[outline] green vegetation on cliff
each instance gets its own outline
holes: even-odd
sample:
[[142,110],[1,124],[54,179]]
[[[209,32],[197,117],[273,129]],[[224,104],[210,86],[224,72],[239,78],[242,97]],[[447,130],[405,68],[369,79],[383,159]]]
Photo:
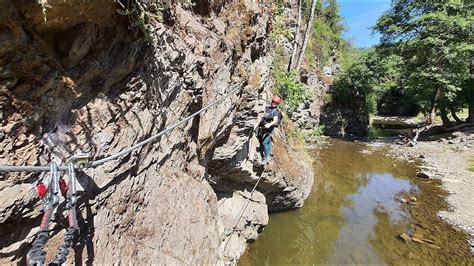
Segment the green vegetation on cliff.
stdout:
[[[342,18],[339,14],[339,6],[336,0],[327,0],[322,3],[322,6],[320,2],[316,5],[316,10],[308,46],[304,53],[304,58],[309,69],[314,70],[320,70],[332,62],[330,61],[331,57],[338,58],[342,56],[341,52],[346,45],[346,41],[342,37],[342,32],[344,29],[342,22]],[[305,0],[303,7],[304,13],[307,14],[306,20],[309,14],[310,0]]]
[[[322,68],[343,57],[344,53],[339,52],[342,48],[347,46],[347,42],[342,38],[342,32],[344,28],[342,24],[342,18],[339,14],[339,7],[336,0],[316,1],[315,14],[309,36],[308,45],[303,53],[303,67],[311,71],[318,73],[322,73]],[[277,0],[277,11],[274,29],[270,35],[270,39],[275,47],[275,58],[273,72],[275,93],[284,98],[284,104],[283,108],[290,111],[294,111],[302,102],[310,96],[303,85],[300,81],[298,70],[288,70],[287,64],[288,64],[291,54],[287,54],[284,49],[280,49],[278,41],[282,38],[293,41],[293,37],[285,26],[286,21],[283,15],[283,6],[281,2]],[[302,0],[302,25],[307,24],[310,14],[312,2],[317,0]]]

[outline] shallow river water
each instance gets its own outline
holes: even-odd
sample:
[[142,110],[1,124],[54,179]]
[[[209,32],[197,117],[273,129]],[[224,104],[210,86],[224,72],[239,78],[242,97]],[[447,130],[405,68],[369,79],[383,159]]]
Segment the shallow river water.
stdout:
[[266,265],[281,264],[402,264],[410,263],[421,264],[441,263],[474,265],[474,260],[467,243],[467,236],[436,217],[436,212],[447,207],[443,199],[446,194],[435,180],[422,180],[415,178],[416,167],[387,156],[388,152],[385,148],[372,148],[365,144],[338,140],[331,140],[324,148],[310,152],[314,158],[315,180],[312,191],[303,208],[292,212],[272,214],[269,223],[258,240],[251,245],[239,262],[240,265],[262,264]]

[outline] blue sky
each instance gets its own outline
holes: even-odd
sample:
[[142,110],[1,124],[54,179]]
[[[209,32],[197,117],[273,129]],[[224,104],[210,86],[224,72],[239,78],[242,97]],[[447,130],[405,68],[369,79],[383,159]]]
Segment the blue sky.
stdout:
[[378,43],[379,39],[378,35],[371,36],[372,30],[368,28],[374,25],[380,15],[385,11],[389,9],[391,1],[389,0],[339,0],[338,2],[340,6],[340,13],[344,18],[344,24],[348,27],[348,31],[344,33],[344,37],[352,39],[355,47],[369,47]]

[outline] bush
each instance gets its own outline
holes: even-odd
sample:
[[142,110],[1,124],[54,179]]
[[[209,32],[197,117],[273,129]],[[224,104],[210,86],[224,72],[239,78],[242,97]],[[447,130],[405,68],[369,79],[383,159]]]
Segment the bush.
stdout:
[[303,133],[305,138],[309,137],[320,136],[324,135],[326,129],[325,125],[320,125],[310,130],[304,131],[304,133]]
[[283,38],[286,38],[290,43],[293,39],[293,34],[290,29],[286,26],[285,18],[283,16],[279,15],[275,18],[275,25],[271,32],[270,32],[269,36],[271,43],[275,45],[277,43]]
[[276,94],[280,95],[283,99],[283,109],[293,111],[311,95],[307,92],[303,84],[298,81],[297,72],[293,70],[291,71],[277,71],[275,78],[275,84]]
[[325,66],[331,63],[330,58],[337,55],[334,53],[341,45],[342,40],[339,32],[333,32],[328,22],[320,18],[316,18],[313,22],[313,25],[309,42],[308,47],[305,52],[305,58],[308,65],[311,70],[317,68],[321,69]]

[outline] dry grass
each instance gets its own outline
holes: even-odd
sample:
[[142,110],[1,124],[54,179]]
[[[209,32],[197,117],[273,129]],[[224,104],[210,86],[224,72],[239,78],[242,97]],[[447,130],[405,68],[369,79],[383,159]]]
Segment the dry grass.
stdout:
[[281,170],[288,174],[288,178],[296,178],[302,175],[303,171],[299,164],[299,162],[303,161],[307,155],[303,152],[299,154],[299,151],[304,151],[304,147],[300,143],[286,140],[279,134],[274,134],[273,139],[274,143],[272,153],[273,153],[276,164],[282,166]]
[[300,148],[305,146],[304,137],[304,136],[300,130],[294,124],[287,115],[283,112],[283,122],[282,120],[281,130],[287,142],[288,142],[293,146]]

